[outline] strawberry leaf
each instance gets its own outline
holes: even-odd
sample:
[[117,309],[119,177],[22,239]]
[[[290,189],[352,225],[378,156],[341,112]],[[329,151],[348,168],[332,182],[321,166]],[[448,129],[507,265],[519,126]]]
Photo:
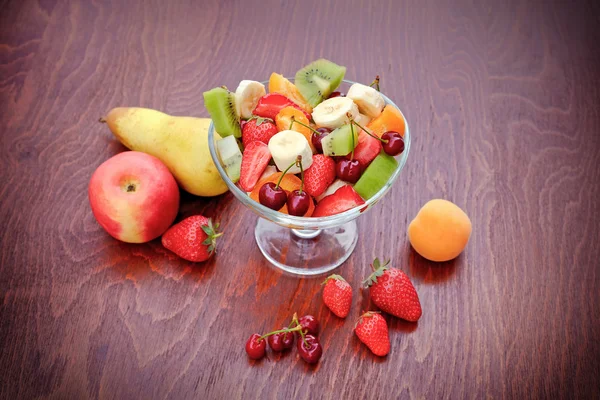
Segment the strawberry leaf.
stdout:
[[363,281],[363,285],[367,288],[377,283],[377,278],[383,275],[386,270],[389,269],[389,264],[391,260],[387,259],[382,266],[378,258],[375,258],[371,266],[373,270],[373,273]]

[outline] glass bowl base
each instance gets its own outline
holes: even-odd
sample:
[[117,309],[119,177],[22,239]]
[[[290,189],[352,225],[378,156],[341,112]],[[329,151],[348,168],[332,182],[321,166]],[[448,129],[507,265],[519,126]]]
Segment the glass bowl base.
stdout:
[[259,217],[255,230],[255,237],[259,248],[266,259],[276,267],[294,275],[307,276],[324,274],[338,267],[351,255],[356,245],[358,237],[357,225],[354,220],[333,228],[323,229],[315,236],[304,230],[297,231],[279,225]]

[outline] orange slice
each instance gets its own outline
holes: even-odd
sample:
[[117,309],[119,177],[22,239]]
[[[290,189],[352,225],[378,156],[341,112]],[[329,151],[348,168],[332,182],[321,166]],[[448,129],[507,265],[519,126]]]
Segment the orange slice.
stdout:
[[269,80],[269,92],[282,94],[298,105],[309,113],[312,113],[312,108],[307,102],[302,95],[295,85],[283,76],[276,73],[272,73]]
[[370,122],[367,126],[373,133],[380,137],[387,131],[394,131],[398,132],[404,137],[405,125],[404,119],[399,110],[388,104],[384,108],[381,114]]
[[309,122],[303,112],[291,106],[289,106],[282,109],[277,115],[275,120],[277,127],[279,131],[287,130],[291,129],[300,133],[306,138],[314,154],[315,150],[312,144],[311,135],[312,137],[312,131],[308,128],[298,123],[294,123],[290,129],[290,127],[293,115],[295,120],[301,123],[309,126]]
[[[300,189],[301,185],[301,180],[297,176],[290,174],[286,174],[281,181],[280,186],[282,188],[289,194],[292,191]],[[283,172],[278,172],[258,182],[254,189],[250,194],[250,198],[259,203],[259,193],[260,189],[265,183],[270,182],[277,183]],[[303,217],[310,217],[315,209],[314,202],[315,201],[311,201],[310,204],[309,209]],[[278,211],[283,213],[288,214],[287,205],[285,205]]]

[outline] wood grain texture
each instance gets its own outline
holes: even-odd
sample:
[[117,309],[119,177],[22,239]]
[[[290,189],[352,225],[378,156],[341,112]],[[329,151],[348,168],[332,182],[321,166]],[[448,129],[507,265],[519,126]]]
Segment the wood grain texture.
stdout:
[[[396,1],[217,1],[24,0],[0,2],[0,244],[0,398],[204,399],[429,398],[597,398],[600,373],[600,183],[600,9],[598,2]],[[354,255],[339,270],[355,288],[353,312],[345,322],[333,316],[320,301],[320,280],[291,278],[269,267],[253,241],[254,216],[229,195],[207,200],[184,194],[179,218],[198,213],[219,218],[225,231],[218,256],[202,266],[184,262],[162,248],[159,241],[133,246],[112,240],[93,219],[87,197],[88,178],[100,163],[124,149],[96,119],[114,106],[147,106],[177,115],[206,116],[201,92],[216,85],[235,87],[240,79],[266,79],[273,70],[289,75],[317,57],[326,57],[348,67],[347,78],[367,83],[380,73],[383,91],[402,107],[415,138],[406,168],[387,197],[358,222],[361,236]],[[357,289],[374,256],[387,256],[413,278],[425,312],[417,325],[388,318],[393,349],[386,359],[375,358],[351,333],[360,310],[370,308],[368,297]],[[407,225],[424,202],[439,197],[450,199],[469,213],[474,231],[465,253],[451,263],[429,263],[411,250],[406,237]],[[317,367],[308,367],[293,353],[255,363],[248,360],[242,348],[249,334],[281,326],[294,311],[315,314],[322,322],[325,355]]]

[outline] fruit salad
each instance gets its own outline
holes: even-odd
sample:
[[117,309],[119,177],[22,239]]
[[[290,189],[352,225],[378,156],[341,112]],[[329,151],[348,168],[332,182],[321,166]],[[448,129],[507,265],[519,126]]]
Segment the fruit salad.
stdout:
[[254,200],[267,207],[286,214],[305,217],[325,217],[340,213],[362,205],[382,189],[399,166],[396,158],[404,151],[405,122],[399,110],[387,103],[379,91],[379,77],[370,85],[354,83],[345,94],[336,90],[344,78],[346,68],[321,58],[296,72],[294,83],[277,73],[272,74],[268,82],[268,93],[264,84],[253,80],[242,80],[234,93],[223,86],[204,92],[205,105],[210,114],[216,131],[222,138],[216,144],[221,163],[228,177]]

